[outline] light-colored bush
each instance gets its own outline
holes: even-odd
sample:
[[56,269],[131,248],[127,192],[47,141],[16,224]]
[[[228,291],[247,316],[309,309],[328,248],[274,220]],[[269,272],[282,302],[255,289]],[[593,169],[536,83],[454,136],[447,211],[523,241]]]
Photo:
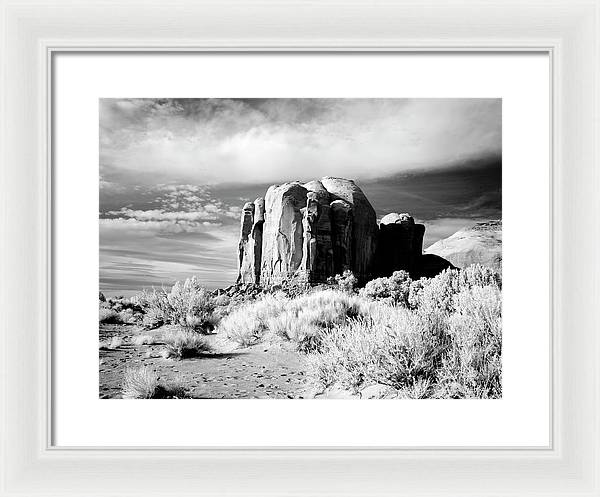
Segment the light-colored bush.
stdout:
[[125,324],[129,324],[133,322],[133,318],[134,314],[132,310],[130,309],[124,309],[118,313],[118,318],[121,323]]
[[113,350],[118,348],[122,345],[123,341],[122,338],[115,335],[115,336],[111,337],[110,340],[100,341],[99,346],[100,350]]
[[180,379],[173,380],[167,384],[159,383],[157,374],[147,366],[139,366],[141,367],[128,368],[125,373],[122,388],[122,397],[125,399],[146,399],[169,398],[184,398],[186,395],[186,390],[183,383]]
[[122,396],[126,399],[149,399],[155,397],[158,387],[158,377],[156,373],[146,366],[134,368],[128,368],[125,373],[122,389]]
[[165,289],[151,291],[145,290],[139,294],[133,299],[144,311],[143,325],[149,328],[154,328],[163,324],[177,324],[187,329],[206,331],[214,326],[215,320],[213,313],[215,306],[213,299],[206,289],[202,287],[199,280],[195,276],[182,282],[176,282],[168,293]]
[[353,292],[358,284],[358,280],[351,270],[345,270],[342,274],[338,274],[333,277],[328,279],[328,283],[337,285],[340,290],[348,292]]
[[438,397],[495,398],[501,396],[501,297],[499,288],[493,284],[481,287],[475,286],[463,290],[454,296],[454,312],[449,317],[449,333],[451,337],[451,345],[443,359],[443,367],[440,373],[441,379]]
[[171,330],[164,335],[165,349],[168,353],[168,358],[183,359],[197,357],[211,351],[211,348],[204,337],[195,332],[184,330]]
[[317,291],[294,298],[289,298],[282,294],[264,295],[254,302],[245,304],[223,319],[217,330],[242,346],[249,346],[266,339],[281,338],[294,342],[299,350],[305,352],[318,348],[321,334],[333,326],[360,314],[361,298],[343,291],[330,289]]
[[261,341],[266,330],[269,322],[280,315],[291,300],[281,294],[271,295],[267,294],[252,302],[243,304],[223,319],[219,325],[218,331],[224,334],[228,338],[233,341],[244,347],[252,345]]
[[137,346],[146,345],[156,343],[155,338],[150,335],[144,334],[142,335],[138,335],[134,336],[131,340],[132,344],[136,345]]
[[120,322],[119,320],[119,316],[117,312],[110,308],[100,306],[99,311],[99,322],[106,324],[116,323]]
[[397,271],[387,278],[379,278],[369,281],[361,291],[361,295],[375,300],[379,300],[387,303],[391,305],[399,305],[408,306],[408,301],[410,290],[411,280],[408,272],[404,271]]

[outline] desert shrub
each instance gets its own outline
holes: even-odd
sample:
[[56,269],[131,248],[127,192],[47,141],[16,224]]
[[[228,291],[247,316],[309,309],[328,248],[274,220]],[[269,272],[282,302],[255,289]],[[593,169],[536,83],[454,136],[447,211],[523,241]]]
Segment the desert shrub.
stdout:
[[102,341],[101,340],[98,347],[102,350],[113,350],[118,348],[122,345],[123,341],[122,338],[115,335],[108,340]]
[[395,271],[389,278],[379,278],[369,281],[361,291],[361,295],[376,300],[380,300],[392,305],[401,305],[408,306],[410,287],[412,281],[407,271]]
[[165,316],[162,311],[157,308],[148,308],[148,310],[144,313],[142,321],[142,325],[147,329],[151,330],[159,327],[165,324]]
[[122,388],[122,397],[125,399],[145,399],[168,398],[181,398],[185,397],[186,391],[181,382],[176,381],[169,384],[163,384],[159,383],[157,374],[149,368],[144,366],[133,368],[128,368],[125,373]]
[[328,279],[328,283],[331,285],[336,285],[340,290],[348,292],[353,292],[358,284],[358,280],[351,270],[345,270],[342,274],[338,274]]
[[132,338],[131,343],[137,346],[151,344],[155,343],[155,339],[150,335],[144,334],[142,335],[138,335]]
[[284,307],[290,300],[282,294],[265,294],[253,302],[245,303],[232,312],[221,321],[218,331],[223,333],[226,337],[244,347],[252,345],[258,342],[263,338],[264,332],[268,329],[267,324],[282,313]]
[[501,275],[496,271],[481,265],[472,265],[462,270],[452,269],[446,269],[434,278],[424,278],[416,282],[412,282],[408,300],[410,307],[428,309],[442,309],[451,313],[454,309],[454,296],[464,289],[469,289],[475,287],[491,286],[501,291]]
[[142,366],[144,367],[132,368],[128,368],[125,373],[122,388],[122,396],[126,399],[145,399],[154,398],[158,387],[158,375],[148,367]]
[[215,309],[215,304],[211,295],[200,283],[196,277],[187,278],[184,282],[176,282],[168,293],[165,289],[151,291],[145,290],[135,297],[135,301],[144,311],[143,325],[149,328],[154,328],[166,324],[177,324],[187,329],[201,331],[211,330],[215,323],[215,317],[212,313]]
[[134,320],[134,314],[132,310],[130,309],[124,309],[118,313],[118,319],[121,323],[125,324],[129,324],[133,322]]
[[217,330],[242,346],[252,345],[265,339],[280,338],[294,342],[299,350],[305,352],[318,348],[321,334],[334,325],[356,316],[360,313],[360,297],[337,290],[321,290],[294,298],[288,298],[282,293],[262,296],[254,302],[248,303],[237,309],[223,319]]
[[168,295],[168,299],[171,309],[169,320],[174,324],[179,324],[187,328],[196,329],[202,328],[208,324],[212,324],[212,313],[215,307],[212,298],[206,289],[201,286],[199,280],[195,277],[185,279],[185,282],[176,282]]
[[[497,398],[501,396],[501,279],[497,272],[475,265],[466,271],[447,270],[436,277],[413,282],[404,278],[397,278],[401,284],[391,286],[389,281],[379,282],[360,295],[369,299],[359,301],[357,317],[332,323],[325,333],[321,333],[319,346],[309,351],[310,376],[316,385],[323,388],[336,384],[355,391],[371,384],[387,385],[397,390],[398,396],[406,398]],[[394,294],[395,290],[402,294],[399,300]]]
[[382,308],[377,315],[361,317],[333,329],[323,337],[320,350],[315,353],[311,360],[311,375],[322,388],[336,383],[353,390],[359,389],[362,385],[371,383],[387,385],[397,389],[409,389],[433,376],[441,363],[441,356],[445,348],[445,336],[439,322],[434,319],[424,323],[414,312],[401,308],[396,308],[382,304]]
[[471,288],[477,286],[482,287],[490,285],[502,289],[502,278],[499,272],[486,266],[478,264],[474,264],[460,271],[460,277],[461,287],[466,287]]
[[454,296],[454,312],[449,318],[450,347],[444,357],[437,396],[443,397],[478,398],[495,398],[501,396],[501,301],[500,290],[494,284],[463,289]]
[[196,357],[211,351],[211,347],[207,343],[205,338],[201,335],[192,331],[182,330],[171,330],[164,336],[165,349],[168,353],[167,357],[179,359],[178,360]]
[[213,302],[214,306],[218,308],[219,307],[225,308],[229,305],[231,301],[231,297],[225,294],[221,294],[223,295],[217,295],[213,297]]
[[114,310],[110,308],[104,307],[99,307],[99,322],[106,324],[115,324],[120,322],[118,313]]

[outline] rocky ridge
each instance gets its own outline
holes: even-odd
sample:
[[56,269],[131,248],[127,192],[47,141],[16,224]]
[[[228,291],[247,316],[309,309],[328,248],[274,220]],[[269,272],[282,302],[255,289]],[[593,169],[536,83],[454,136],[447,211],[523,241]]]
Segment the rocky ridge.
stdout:
[[502,220],[495,220],[487,222],[478,223],[472,226],[463,228],[452,235],[433,244],[425,250],[425,254],[431,255],[443,258],[459,268],[463,268],[476,263],[490,267],[498,271],[502,271]]

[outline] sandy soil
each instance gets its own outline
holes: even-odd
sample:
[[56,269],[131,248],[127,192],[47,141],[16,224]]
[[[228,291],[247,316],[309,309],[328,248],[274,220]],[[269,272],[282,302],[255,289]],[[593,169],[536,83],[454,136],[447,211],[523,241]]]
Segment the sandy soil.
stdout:
[[[189,398],[304,398],[309,390],[306,383],[304,357],[292,350],[287,350],[279,344],[268,346],[261,344],[243,349],[235,349],[216,335],[207,335],[207,340],[216,352],[197,358],[180,360],[166,359],[160,356],[164,346],[160,343],[164,329],[148,331],[132,325],[100,325],[100,340],[104,341],[116,335],[122,339],[122,344],[112,350],[99,349],[99,398],[120,398],[124,372],[127,368],[145,365],[156,371],[160,382],[170,383],[176,380],[185,385]],[[150,345],[135,345],[131,339],[138,335],[151,335],[157,343]]]

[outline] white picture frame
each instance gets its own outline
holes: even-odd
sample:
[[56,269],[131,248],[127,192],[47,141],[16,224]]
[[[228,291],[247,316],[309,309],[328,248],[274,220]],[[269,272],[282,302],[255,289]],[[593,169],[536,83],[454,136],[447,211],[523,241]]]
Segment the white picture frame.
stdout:
[[[596,1],[525,1],[504,4],[491,1],[430,0],[424,3],[347,1],[301,2],[202,2],[183,0],[148,5],[135,0],[116,0],[109,3],[53,0],[33,2],[1,2],[2,99],[0,103],[2,168],[0,188],[3,206],[0,222],[2,291],[1,296],[2,337],[0,495],[165,495],[380,495],[401,493],[407,495],[495,495],[600,496],[600,402],[599,340],[597,336],[600,267],[597,249],[600,243],[600,177],[598,170],[600,103],[598,92],[600,69],[600,3]],[[552,273],[552,446],[541,449],[166,449],[57,448],[50,445],[52,331],[51,144],[52,111],[51,68],[53,54],[68,51],[483,51],[529,51],[549,53],[551,64],[551,112],[552,222],[551,229]]]

